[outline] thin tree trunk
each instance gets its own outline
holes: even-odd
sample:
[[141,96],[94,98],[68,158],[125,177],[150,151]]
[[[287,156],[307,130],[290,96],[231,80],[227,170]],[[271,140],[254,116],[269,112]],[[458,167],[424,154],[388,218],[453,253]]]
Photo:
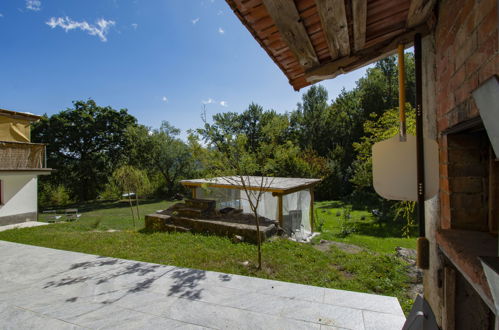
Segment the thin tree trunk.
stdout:
[[135,228],[135,218],[134,214],[132,201],[130,196],[130,192],[128,192],[128,197],[131,210],[132,215],[132,219],[134,228]]
[[257,241],[258,259],[258,268],[256,269],[261,270],[262,268],[262,264],[261,245],[261,238],[259,222],[259,217],[256,209],[255,208],[254,213],[256,222],[257,234]]
[[[137,220],[140,221],[139,206],[138,194],[136,191],[135,195],[136,199],[136,204],[137,216]],[[135,222],[134,224],[134,230],[135,228]]]

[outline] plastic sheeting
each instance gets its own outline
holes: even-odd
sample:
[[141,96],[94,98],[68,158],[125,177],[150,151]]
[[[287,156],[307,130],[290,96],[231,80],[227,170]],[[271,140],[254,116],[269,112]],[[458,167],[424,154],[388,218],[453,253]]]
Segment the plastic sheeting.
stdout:
[[[310,209],[311,197],[309,189],[285,195],[283,195],[283,228],[290,236],[299,236],[304,237],[311,233],[310,214]],[[250,203],[245,191],[236,189],[218,188],[210,187],[208,188],[196,188],[196,194],[197,198],[209,199],[216,200],[218,208],[230,207],[243,209],[243,213],[252,213]],[[260,200],[257,211],[260,216],[273,220],[278,220],[278,196],[273,196],[271,192],[264,192]],[[258,191],[249,191],[250,199],[255,203],[258,193]]]

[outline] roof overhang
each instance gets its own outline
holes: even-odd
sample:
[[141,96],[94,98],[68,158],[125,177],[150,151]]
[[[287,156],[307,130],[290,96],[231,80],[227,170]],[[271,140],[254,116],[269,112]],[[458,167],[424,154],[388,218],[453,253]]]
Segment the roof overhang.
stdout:
[[271,0],[226,0],[236,15],[273,60],[282,70],[295,90],[297,90],[322,80],[333,78],[343,73],[349,72],[392,54],[396,51],[398,43],[410,47],[416,34],[427,35],[436,22],[434,8],[437,0]]
[[29,113],[14,111],[2,109],[0,109],[0,116],[4,116],[16,119],[21,119],[25,120],[32,121],[32,122],[37,121],[43,117]]
[[9,168],[5,169],[0,169],[0,175],[37,175],[35,176],[42,175],[50,175],[54,169],[50,168],[30,168],[22,169],[12,168]]
[[322,181],[319,179],[297,178],[267,177],[249,176],[238,177],[240,176],[232,176],[228,177],[219,177],[207,179],[201,179],[183,180],[179,182],[186,187],[207,187],[231,189],[237,189],[241,190],[246,189],[256,191],[263,190],[261,191],[271,192],[275,195],[284,195],[303,190],[310,189]]

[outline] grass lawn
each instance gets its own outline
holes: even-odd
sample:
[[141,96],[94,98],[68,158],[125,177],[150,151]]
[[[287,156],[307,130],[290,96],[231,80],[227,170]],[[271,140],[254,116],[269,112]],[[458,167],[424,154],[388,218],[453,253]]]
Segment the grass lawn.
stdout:
[[[374,218],[371,212],[360,210],[351,210],[349,219],[345,219],[345,204],[338,201],[325,201],[315,203],[316,214],[317,218],[315,223],[323,222],[322,231],[321,235],[316,238],[316,241],[321,239],[332,240],[357,245],[381,253],[394,253],[396,247],[402,247],[416,249],[416,238],[402,238],[400,225],[393,223],[377,223]],[[345,236],[341,234],[342,230],[347,231],[352,230],[351,234]]]
[[[72,223],[61,223],[44,226],[0,232],[0,239],[15,242],[113,257],[237,274],[333,288],[395,296],[399,298],[404,311],[408,312],[412,303],[411,299],[407,296],[408,278],[405,269],[406,265],[390,253],[396,245],[414,247],[412,240],[383,237],[376,237],[358,233],[342,239],[337,239],[338,222],[333,209],[328,209],[328,203],[318,203],[319,212],[326,212],[322,238],[349,242],[363,246],[367,250],[354,254],[346,253],[333,246],[328,250],[322,252],[310,244],[302,244],[283,239],[279,239],[263,244],[263,253],[264,267],[259,271],[255,268],[256,246],[244,243],[235,244],[226,238],[186,233],[147,233],[141,230],[145,224],[141,219],[133,229],[129,207],[124,203],[95,203],[78,206],[82,214],[80,219]],[[141,216],[167,207],[172,202],[153,201],[141,204]]]

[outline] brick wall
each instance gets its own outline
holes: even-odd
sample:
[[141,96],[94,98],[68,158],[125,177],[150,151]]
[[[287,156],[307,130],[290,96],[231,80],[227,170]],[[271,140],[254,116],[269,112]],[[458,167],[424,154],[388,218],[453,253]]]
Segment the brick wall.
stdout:
[[[436,71],[437,123],[438,131],[441,132],[457,124],[478,116],[478,110],[471,96],[471,92],[493,75],[499,73],[498,35],[497,26],[498,22],[497,5],[497,0],[443,0],[439,2],[438,19],[435,35]],[[452,200],[460,197],[452,195],[452,188],[449,184],[449,164],[453,162],[449,158],[449,138],[443,134],[439,139],[440,149],[440,182],[441,224],[442,228],[451,228],[456,212],[452,212]],[[460,157],[454,153],[453,157]],[[454,171],[451,164],[450,169]]]

